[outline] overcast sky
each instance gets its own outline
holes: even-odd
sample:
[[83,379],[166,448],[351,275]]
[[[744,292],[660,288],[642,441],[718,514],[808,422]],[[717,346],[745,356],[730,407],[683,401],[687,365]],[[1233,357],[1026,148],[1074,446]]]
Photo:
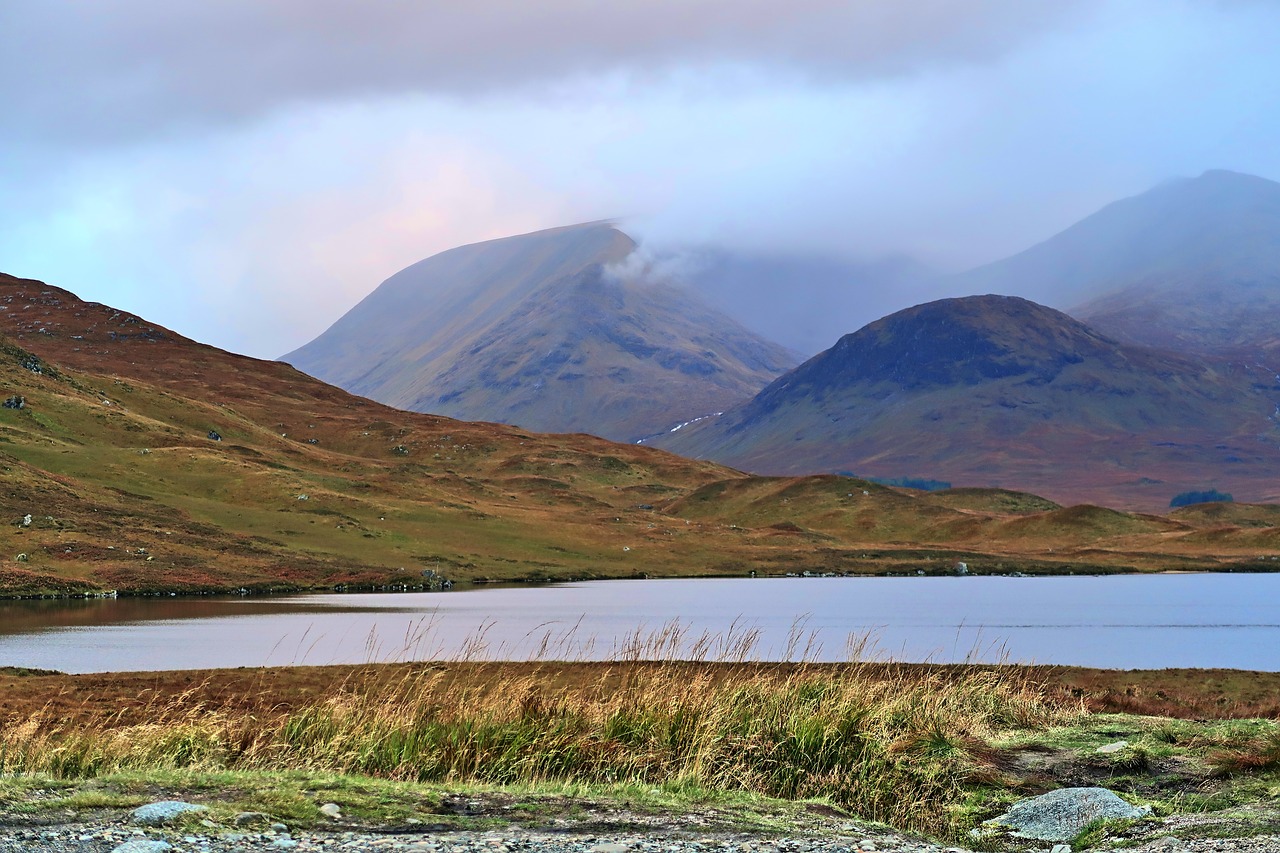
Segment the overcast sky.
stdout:
[[466,2],[289,0],[4,0],[0,19],[0,271],[40,278],[231,350],[272,358],[307,342],[398,268],[455,245],[574,222],[614,217],[652,246],[705,242],[754,251],[811,252],[861,260],[905,254],[942,269],[960,269],[1025,248],[1107,203],[1173,177],[1222,167],[1280,179],[1280,4],[1269,0],[677,0],[470,0]]

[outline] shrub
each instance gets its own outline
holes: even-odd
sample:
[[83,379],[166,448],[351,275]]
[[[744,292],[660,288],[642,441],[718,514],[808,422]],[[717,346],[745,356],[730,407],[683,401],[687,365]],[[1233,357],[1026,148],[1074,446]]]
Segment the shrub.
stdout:
[[1188,506],[1193,504],[1215,502],[1233,502],[1232,494],[1219,492],[1213,489],[1203,491],[1189,491],[1183,492],[1173,497],[1170,502],[1170,507],[1174,508]]
[[893,478],[865,477],[867,481],[885,486],[915,489],[925,491],[938,491],[952,488],[952,483],[948,481],[943,481],[919,477],[897,477]]

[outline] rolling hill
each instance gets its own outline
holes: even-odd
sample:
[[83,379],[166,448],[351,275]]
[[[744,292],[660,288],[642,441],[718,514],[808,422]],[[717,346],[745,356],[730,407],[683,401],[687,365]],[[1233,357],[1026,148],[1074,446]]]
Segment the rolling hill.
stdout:
[[747,398],[800,360],[794,354],[752,333],[685,290],[649,281],[623,264],[637,245],[609,223],[590,223],[460,247],[426,259],[392,276],[318,338],[282,359],[320,379],[399,408],[473,420],[512,423],[543,432],[584,432],[632,442]]
[[925,477],[967,486],[999,487],[1036,492],[1060,503],[1097,502],[1150,510],[1166,507],[1172,495],[1203,482],[1222,486],[1248,500],[1274,499],[1280,464],[1280,433],[1275,420],[1280,391],[1274,372],[1225,362],[1208,362],[1117,342],[1059,312],[1016,297],[984,296],[937,301],[902,311],[868,325],[774,382],[750,401],[651,442],[684,455],[715,460],[758,473],[778,475],[840,470],[884,477]]
[[1280,519],[1266,507],[1187,508],[1162,518],[1091,507],[1061,507],[1033,495],[971,488],[921,494],[842,476],[762,478],[657,450],[580,435],[542,435],[507,426],[400,411],[328,386],[282,363],[237,356],[196,342],[141,318],[36,281],[0,276],[0,403],[0,460],[1,596],[71,594],[110,590],[136,594],[350,587],[413,588],[430,582],[424,571],[459,581],[801,573],[950,573],[955,560],[967,561],[971,573],[1273,568],[1270,558],[1280,554]]

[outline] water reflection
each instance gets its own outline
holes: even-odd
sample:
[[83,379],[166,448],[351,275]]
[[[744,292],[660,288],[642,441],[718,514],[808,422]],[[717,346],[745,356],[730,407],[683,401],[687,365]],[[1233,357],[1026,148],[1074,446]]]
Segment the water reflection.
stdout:
[[760,579],[611,581],[530,588],[474,589],[442,593],[0,602],[0,664],[83,672],[440,659],[463,657],[589,659],[686,656],[843,660],[855,655],[911,661],[1011,661],[1123,668],[1216,667],[1280,671],[1280,575],[1205,575],[1117,576],[1113,577]]
[[165,597],[22,600],[16,601],[0,600],[0,634],[22,634],[59,628],[104,626],[143,622],[210,619],[238,616],[269,616],[274,614],[387,612],[420,613],[421,606],[385,607],[369,607],[357,595],[338,601],[295,596],[285,597]]

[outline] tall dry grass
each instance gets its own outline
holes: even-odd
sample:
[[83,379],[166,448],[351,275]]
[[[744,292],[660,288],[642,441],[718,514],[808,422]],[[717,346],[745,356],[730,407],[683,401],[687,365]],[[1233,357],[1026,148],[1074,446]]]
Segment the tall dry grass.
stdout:
[[1080,713],[1010,672],[984,670],[957,677],[851,664],[838,668],[799,665],[788,669],[742,662],[745,639],[708,642],[703,650],[738,662],[674,661],[637,664],[655,649],[673,649],[669,633],[629,642],[627,660],[601,665],[592,679],[566,690],[553,667],[531,663],[492,680],[459,679],[446,667],[423,670],[377,689],[347,683],[307,706],[265,720],[172,701],[157,707],[146,725],[71,727],[37,716],[0,732],[0,772],[44,773],[73,779],[122,770],[173,769],[219,770],[304,769],[439,783],[639,783],[751,792],[782,798],[824,797],[863,817],[936,835],[954,836],[966,829],[960,807],[968,786],[997,776],[997,757],[988,744],[997,733],[1064,723]]

